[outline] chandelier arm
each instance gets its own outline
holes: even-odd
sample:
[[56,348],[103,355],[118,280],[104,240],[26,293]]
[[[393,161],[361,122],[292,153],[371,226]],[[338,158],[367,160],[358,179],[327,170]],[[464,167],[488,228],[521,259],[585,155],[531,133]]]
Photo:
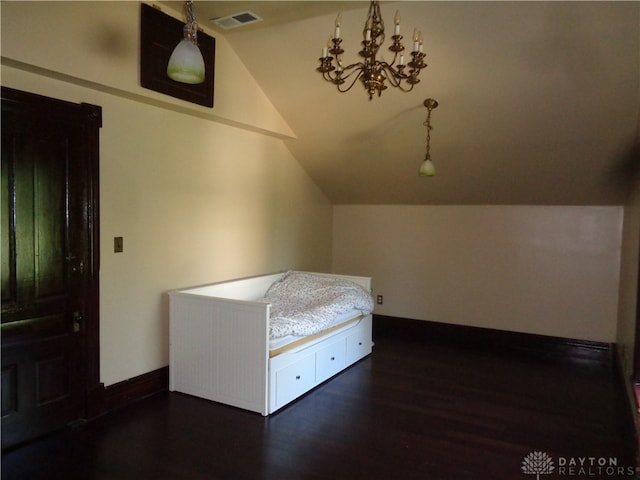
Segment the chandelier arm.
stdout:
[[346,78],[352,77],[353,73],[358,73],[354,77],[349,86],[345,88],[341,88],[340,84],[336,84],[336,86],[339,92],[343,93],[349,91],[356,83],[361,76],[362,74],[362,70],[358,70],[353,72]]
[[344,72],[350,72],[345,76],[342,78],[348,78],[355,73],[364,69],[364,65],[361,61],[357,63],[351,64],[347,66],[342,68],[343,73]]
[[395,82],[390,82],[393,87],[397,88],[406,93],[412,91],[415,85],[415,83],[411,83],[407,84],[409,85],[408,87],[403,83],[399,81],[400,82],[394,83]]
[[405,87],[401,84],[400,84],[396,87],[398,88],[402,91],[406,93],[412,91],[415,85],[416,84],[408,84],[411,85],[407,88]]
[[361,63],[355,63],[342,68],[341,70],[335,69],[333,70],[334,74],[331,76],[331,72],[327,72],[327,76],[324,78],[336,84],[335,80],[342,79],[343,81],[342,83],[348,79],[355,74],[359,76],[362,72],[364,65]]
[[[415,77],[415,82],[407,82],[407,80],[414,77],[411,73],[407,74],[400,72],[396,71],[390,64],[381,64],[382,68],[385,74],[385,78],[389,81],[392,86],[399,89],[404,92],[410,92],[415,84],[420,81]],[[410,87],[405,87],[403,82],[409,83]]]
[[322,74],[323,78],[327,81],[333,82],[333,78],[331,76],[330,72],[322,72]]
[[364,65],[361,63],[352,63],[352,64],[345,67],[342,70],[343,73],[346,73],[346,75],[343,75],[342,78],[346,79],[357,73],[358,75],[361,74],[364,69]]
[[[321,72],[323,76],[326,80],[333,81],[333,79],[342,76],[342,78],[348,78],[359,70],[364,69],[364,64],[361,62],[351,64],[345,67],[338,63],[338,68],[334,67],[333,64],[335,57],[327,57],[319,59],[322,61],[329,59],[331,60],[327,64],[327,68],[318,68],[317,70]],[[340,73],[348,72],[346,76],[338,75]],[[332,77],[331,72],[335,72]]]
[[386,64],[388,64],[391,67],[395,66],[396,62],[396,61],[398,58],[399,52],[397,51],[394,52],[394,56],[391,62]]
[[[335,84],[339,92],[343,93],[349,91],[355,84],[362,74],[364,65],[361,63],[356,63],[348,66],[343,69],[342,72],[348,71],[347,75],[338,75],[337,72],[332,75],[332,71],[326,71],[322,72],[323,77],[325,80]],[[346,88],[340,86],[353,76],[353,79]]]
[[356,64],[347,65],[349,66],[345,67],[344,67],[342,63],[341,55],[335,55],[332,59],[332,63],[335,62],[335,64],[343,70],[344,70],[351,67]]
[[399,72],[395,71],[390,65],[386,64],[381,64],[382,68],[385,73],[385,77],[390,82],[393,87],[399,87],[402,81],[409,77],[408,76]]

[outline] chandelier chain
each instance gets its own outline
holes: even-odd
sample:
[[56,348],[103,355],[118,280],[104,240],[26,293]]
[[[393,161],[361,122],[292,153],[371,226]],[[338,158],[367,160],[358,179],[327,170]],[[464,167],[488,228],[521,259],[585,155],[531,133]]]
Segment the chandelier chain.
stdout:
[[426,154],[425,159],[430,159],[430,133],[432,129],[431,122],[431,118],[432,108],[429,108],[428,111],[427,118],[423,125],[426,126],[427,131],[426,138]]
[[186,20],[187,20],[183,29],[184,37],[188,40],[197,45],[197,33],[198,29],[195,14],[195,8],[193,0],[188,0],[185,5],[186,13]]

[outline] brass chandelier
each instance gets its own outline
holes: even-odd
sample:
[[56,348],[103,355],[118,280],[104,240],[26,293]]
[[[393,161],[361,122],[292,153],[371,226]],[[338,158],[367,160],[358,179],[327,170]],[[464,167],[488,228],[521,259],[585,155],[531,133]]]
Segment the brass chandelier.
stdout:
[[418,75],[427,65],[424,61],[423,38],[421,33],[415,29],[413,37],[413,49],[410,61],[405,64],[404,53],[405,48],[402,43],[403,37],[400,33],[400,17],[397,11],[394,20],[394,34],[389,49],[393,54],[393,60],[389,63],[377,58],[378,52],[385,40],[384,24],[381,15],[378,1],[371,1],[363,33],[362,50],[358,53],[364,59],[359,62],[344,66],[342,58],[344,51],[341,47],[342,40],[340,36],[341,16],[336,17],[334,35],[323,49],[320,65],[317,70],[322,73],[324,79],[336,85],[339,92],[345,92],[351,89],[358,79],[362,82],[369,95],[369,101],[373,98],[374,94],[381,96],[383,90],[387,89],[386,80],[391,86],[396,87],[405,92],[411,91],[416,84],[420,82]]

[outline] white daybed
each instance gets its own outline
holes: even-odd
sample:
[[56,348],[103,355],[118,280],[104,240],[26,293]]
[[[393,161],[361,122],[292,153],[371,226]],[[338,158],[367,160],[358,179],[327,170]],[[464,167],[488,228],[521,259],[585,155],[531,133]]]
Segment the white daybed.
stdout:
[[[330,327],[321,332],[306,336],[291,336],[269,341],[271,303],[263,298],[271,285],[281,280],[286,273],[278,273],[185,289],[170,291],[170,390],[189,394],[267,415],[277,410],[372,352],[372,322],[371,313],[355,311],[338,315]],[[367,293],[371,293],[371,278],[325,274],[312,274],[331,278],[348,280],[365,288]]]

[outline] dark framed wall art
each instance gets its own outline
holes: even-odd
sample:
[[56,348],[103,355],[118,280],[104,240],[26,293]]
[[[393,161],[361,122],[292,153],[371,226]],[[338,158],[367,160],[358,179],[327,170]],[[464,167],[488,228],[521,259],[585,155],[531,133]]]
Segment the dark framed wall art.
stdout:
[[146,88],[193,103],[208,107],[213,107],[214,89],[215,39],[199,30],[197,35],[198,45],[205,61],[205,81],[200,84],[188,84],[177,82],[169,78],[166,72],[168,61],[175,46],[182,40],[184,23],[147,4],[141,3],[140,57],[140,67],[141,85]]

